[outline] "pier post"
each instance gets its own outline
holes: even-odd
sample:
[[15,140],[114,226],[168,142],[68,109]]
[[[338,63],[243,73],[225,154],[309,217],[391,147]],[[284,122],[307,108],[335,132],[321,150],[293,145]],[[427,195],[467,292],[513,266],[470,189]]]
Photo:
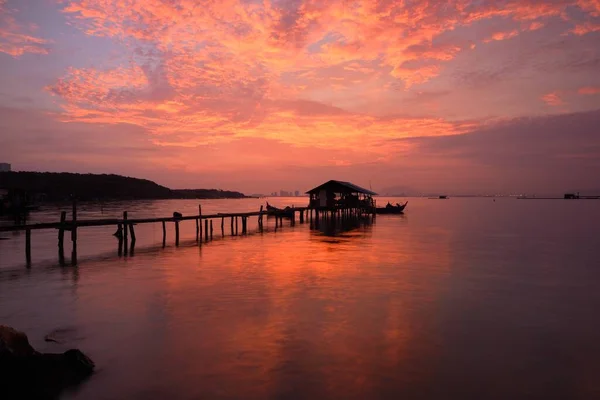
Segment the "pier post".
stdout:
[[178,248],[179,244],[179,236],[180,238],[179,231],[179,221],[177,220],[175,220],[175,243]]
[[213,221],[211,218],[210,223],[210,239],[212,242],[213,238]]
[[235,235],[234,234],[234,218],[235,217],[231,216],[231,236]]
[[263,230],[263,214],[262,216],[263,210],[263,205],[260,206],[258,221],[259,228],[262,233]]
[[163,234],[162,239],[162,243],[163,249],[166,245],[166,224],[164,220],[162,222],[162,234]]
[[205,234],[205,241],[208,242],[209,238],[208,221],[208,219],[206,219],[204,220],[205,224],[204,226]]
[[246,233],[246,217],[241,217],[242,221],[242,234],[245,235]]
[[71,231],[72,249],[72,257],[71,262],[73,265],[77,263],[77,224],[76,226],[77,218],[77,206],[76,201],[77,200],[73,199],[72,210],[72,227]]
[[221,232],[223,238],[224,236],[224,217],[221,217]]
[[199,235],[197,232],[197,240],[200,244],[202,241],[202,235],[203,237],[202,228],[202,214],[201,205],[198,206],[199,214],[199,219],[197,223],[197,229],[199,229]]
[[238,230],[238,216],[236,216],[235,219],[235,235],[237,236],[239,231]]
[[127,255],[128,253],[128,225],[127,221],[128,217],[128,212],[124,210],[123,215],[123,228],[124,248],[124,254]]
[[26,259],[27,267],[30,267],[31,265],[31,229],[27,229],[26,232]]
[[129,229],[131,237],[131,241],[132,249],[136,241],[136,238],[134,228],[134,224],[132,223],[129,224]]
[[301,224],[304,223],[304,210],[301,210],[299,214],[300,214],[299,217],[300,217],[300,221],[299,221]]
[[64,233],[66,217],[66,212],[62,210],[60,218],[60,225],[58,233],[58,242],[59,262],[62,264],[64,261]]
[[122,255],[123,251],[123,230],[122,225],[120,222],[117,226],[118,244],[118,255],[119,257]]
[[199,218],[196,218],[196,240],[198,243],[199,239]]

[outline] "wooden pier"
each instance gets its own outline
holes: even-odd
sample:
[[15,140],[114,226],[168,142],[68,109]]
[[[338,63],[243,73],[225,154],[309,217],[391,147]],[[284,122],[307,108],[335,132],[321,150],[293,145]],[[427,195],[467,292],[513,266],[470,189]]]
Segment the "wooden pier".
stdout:
[[141,218],[135,219],[129,218],[127,210],[123,212],[122,218],[102,219],[78,219],[77,212],[77,203],[73,202],[70,220],[67,220],[67,213],[62,210],[59,222],[42,223],[6,226],[0,226],[0,232],[19,231],[25,231],[25,255],[27,267],[31,266],[32,231],[50,229],[57,230],[58,252],[59,263],[64,264],[64,241],[65,231],[71,232],[72,251],[71,258],[71,264],[77,264],[77,233],[79,228],[105,226],[115,226],[117,231],[113,234],[118,238],[118,255],[132,253],[135,246],[136,238],[135,225],[162,223],[162,246],[166,246],[167,235],[166,224],[173,223],[175,232],[175,245],[180,246],[180,223],[187,221],[195,221],[196,231],[196,243],[201,244],[213,240],[213,220],[220,221],[220,229],[221,237],[225,236],[225,220],[230,219],[230,236],[238,236],[241,221],[241,235],[248,235],[248,218],[257,216],[258,231],[262,232],[264,228],[264,216],[275,218],[275,229],[281,228],[285,220],[289,220],[291,226],[296,225],[296,214],[298,214],[300,223],[309,222],[314,223],[318,226],[320,221],[326,222],[370,215],[375,215],[374,209],[330,207],[299,207],[289,208],[284,212],[266,212],[261,205],[260,210],[253,212],[203,214],[199,204],[197,215],[183,215],[176,213],[171,217],[147,218]]

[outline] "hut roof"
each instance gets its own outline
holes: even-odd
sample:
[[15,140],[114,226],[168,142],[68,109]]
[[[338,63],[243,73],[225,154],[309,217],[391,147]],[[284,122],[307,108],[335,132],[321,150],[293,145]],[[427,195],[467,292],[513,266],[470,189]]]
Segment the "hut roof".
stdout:
[[363,188],[353,184],[349,182],[333,180],[331,180],[318,186],[306,192],[308,194],[313,194],[317,193],[321,190],[325,190],[330,191],[344,193],[360,193],[370,195],[377,195],[377,193]]

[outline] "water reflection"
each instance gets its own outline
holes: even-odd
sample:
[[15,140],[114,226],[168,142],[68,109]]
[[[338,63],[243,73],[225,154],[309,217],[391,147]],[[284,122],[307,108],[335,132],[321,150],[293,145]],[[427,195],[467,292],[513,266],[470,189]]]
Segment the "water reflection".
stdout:
[[[100,372],[68,398],[86,399],[307,398],[423,398],[428,399],[451,398],[595,398],[600,385],[592,378],[600,372],[600,348],[595,337],[595,314],[600,304],[598,270],[591,261],[597,253],[596,242],[586,235],[561,235],[562,228],[545,219],[537,230],[514,231],[513,226],[530,226],[529,213],[479,213],[477,218],[471,217],[475,202],[459,209],[461,202],[410,202],[415,212],[409,215],[377,217],[376,222],[331,234],[300,224],[264,234],[230,237],[199,246],[193,241],[162,249],[160,226],[156,245],[136,248],[134,257],[114,258],[115,238],[111,237],[111,254],[81,259],[78,268],[43,267],[0,273],[0,322],[24,329],[41,351],[63,351],[62,344],[44,343],[43,335],[63,327],[77,328],[77,339],[63,346],[83,348],[97,362]],[[584,226],[589,215],[572,213],[564,217]]]

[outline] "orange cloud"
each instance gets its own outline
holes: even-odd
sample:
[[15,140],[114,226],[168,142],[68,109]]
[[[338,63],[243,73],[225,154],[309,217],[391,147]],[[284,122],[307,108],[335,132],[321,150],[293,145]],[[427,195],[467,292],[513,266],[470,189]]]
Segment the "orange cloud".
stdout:
[[581,36],[586,35],[586,34],[595,32],[600,31],[600,23],[587,22],[583,22],[585,23],[577,24],[570,32],[576,35]]
[[[473,2],[468,0],[403,2],[360,0],[350,2],[342,0],[323,1],[319,0],[279,1],[205,0],[200,7],[195,0],[104,0],[100,1],[66,0],[62,10],[69,20],[88,35],[113,38],[135,50],[135,63],[114,68],[73,68],[47,89],[58,98],[63,110],[60,120],[108,124],[130,124],[144,128],[155,145],[189,147],[228,142],[243,138],[263,138],[300,147],[334,148],[359,148],[384,154],[388,149],[367,143],[420,136],[461,134],[468,128],[465,124],[429,118],[386,118],[350,112],[361,102],[357,92],[386,96],[399,88],[407,90],[434,80],[444,73],[445,65],[476,46],[452,36],[451,32],[479,21],[502,17],[510,26],[506,31],[493,33],[485,42],[510,39],[523,31],[542,29],[546,19],[563,15],[568,6],[576,5],[590,13],[596,12],[592,2],[559,0],[554,2],[510,0],[501,2]],[[563,104],[559,96],[551,93],[542,98],[550,105]]]
[[486,44],[487,43],[494,41],[500,41],[509,39],[514,37],[518,35],[520,31],[516,30],[511,30],[513,31],[505,32],[499,32],[493,33],[490,37],[483,40]]
[[31,35],[27,32],[35,29],[35,26],[30,26],[27,28],[18,23],[14,17],[16,10],[7,9],[6,4],[6,0],[0,0],[0,52],[8,54],[14,57],[19,57],[27,53],[42,54],[47,54],[48,50],[46,45],[49,43],[47,40],[37,37]]
[[578,93],[581,95],[593,95],[600,94],[600,87],[593,87],[589,86],[591,87],[583,87],[578,90]]
[[558,106],[564,105],[564,101],[560,97],[558,92],[554,92],[543,95],[540,99],[545,102],[547,105],[555,107]]

